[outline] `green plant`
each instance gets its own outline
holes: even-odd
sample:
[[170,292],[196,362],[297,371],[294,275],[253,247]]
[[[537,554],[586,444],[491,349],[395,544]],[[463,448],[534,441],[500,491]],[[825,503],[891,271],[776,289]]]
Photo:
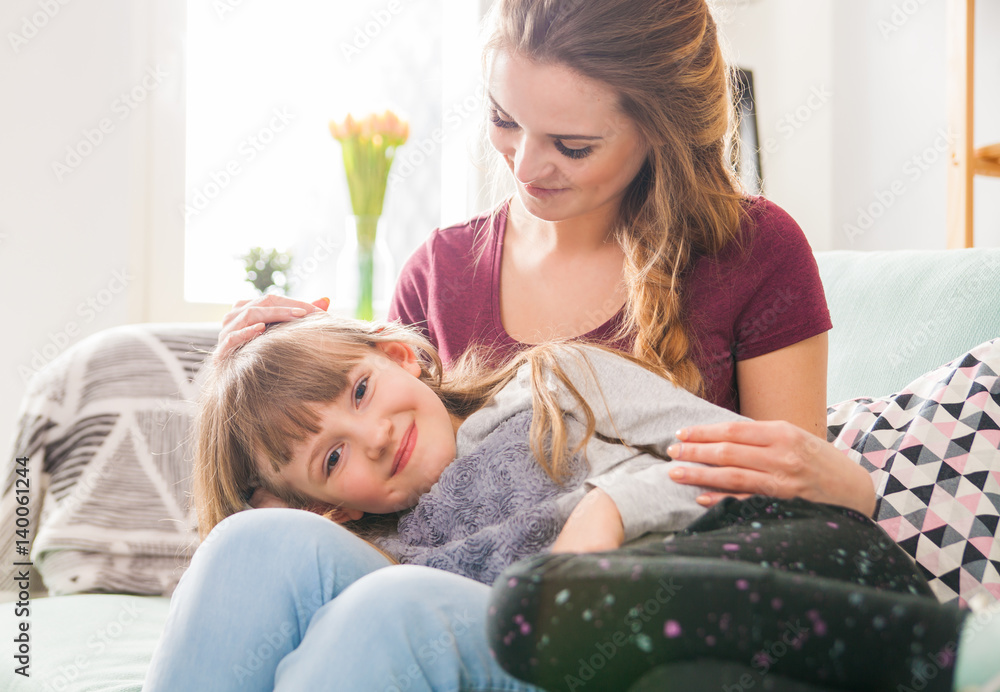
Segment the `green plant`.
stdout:
[[246,281],[251,282],[260,294],[271,292],[284,293],[289,289],[288,272],[292,262],[290,252],[281,252],[272,248],[253,247],[244,255],[239,258],[244,262]]

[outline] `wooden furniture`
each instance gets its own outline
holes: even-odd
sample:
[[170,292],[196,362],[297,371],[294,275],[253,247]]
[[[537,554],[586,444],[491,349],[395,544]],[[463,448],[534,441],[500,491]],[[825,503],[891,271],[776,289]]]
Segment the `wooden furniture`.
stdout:
[[949,123],[951,133],[947,207],[948,248],[973,247],[974,175],[1000,176],[1000,143],[974,149],[974,126],[975,0],[948,0],[948,83]]

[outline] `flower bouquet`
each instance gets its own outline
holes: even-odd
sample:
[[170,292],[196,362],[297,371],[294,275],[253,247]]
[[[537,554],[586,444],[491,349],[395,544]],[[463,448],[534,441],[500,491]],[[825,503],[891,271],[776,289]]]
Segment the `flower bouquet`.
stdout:
[[373,302],[374,257],[378,220],[382,213],[389,172],[397,149],[407,141],[409,134],[409,125],[388,109],[383,115],[372,114],[358,120],[349,114],[342,122],[331,121],[329,126],[332,135],[341,146],[357,237],[359,282],[358,301],[355,314],[356,318],[369,320],[374,317]]

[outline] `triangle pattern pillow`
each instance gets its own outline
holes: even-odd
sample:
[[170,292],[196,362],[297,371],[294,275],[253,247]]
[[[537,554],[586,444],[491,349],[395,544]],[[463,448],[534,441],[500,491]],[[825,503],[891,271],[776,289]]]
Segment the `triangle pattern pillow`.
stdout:
[[971,597],[984,593],[991,600],[1000,600],[1000,541],[997,537],[1000,501],[1000,338],[985,342],[943,366],[918,378],[897,394],[877,399],[865,398],[845,401],[828,408],[828,439],[871,473],[877,494],[875,521],[912,557],[923,572],[940,601],[966,604]]

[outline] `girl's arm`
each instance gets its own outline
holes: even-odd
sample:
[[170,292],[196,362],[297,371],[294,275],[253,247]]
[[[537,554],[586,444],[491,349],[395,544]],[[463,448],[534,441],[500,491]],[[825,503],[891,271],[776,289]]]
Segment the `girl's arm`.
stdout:
[[728,495],[743,497],[755,493],[785,498],[793,497],[850,507],[870,516],[874,512],[876,497],[870,475],[826,440],[826,369],[827,337],[823,334],[768,354],[736,363],[741,412],[755,420],[729,424],[688,426],[679,438],[680,444],[669,451],[674,459],[705,463],[716,468],[680,468],[671,474],[676,482],[722,489],[726,492],[709,492],[699,497],[699,503],[710,507]]
[[618,549],[624,541],[624,528],[622,518],[613,500],[601,488],[595,488],[587,493],[574,509],[549,551],[553,553],[580,553],[597,552]]

